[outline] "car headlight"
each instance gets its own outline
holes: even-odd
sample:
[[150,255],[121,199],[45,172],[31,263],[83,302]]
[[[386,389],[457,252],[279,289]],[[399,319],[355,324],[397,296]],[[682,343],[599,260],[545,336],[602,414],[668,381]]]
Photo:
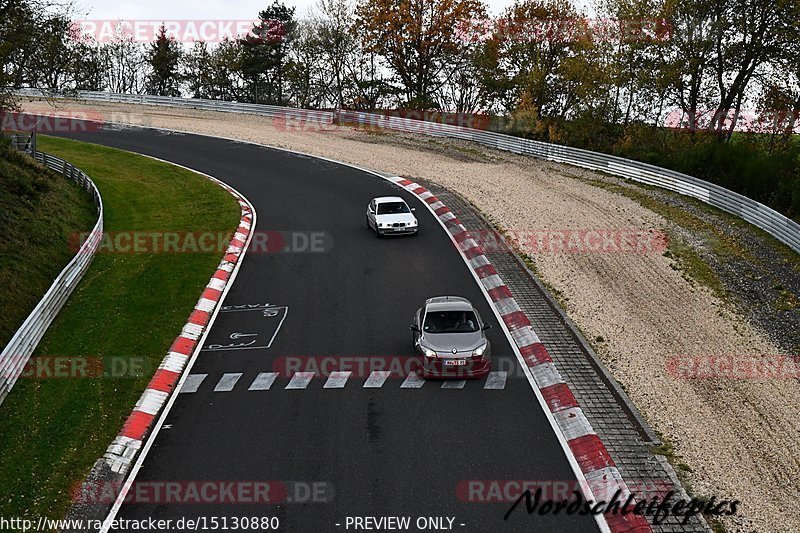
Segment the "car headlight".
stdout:
[[422,352],[426,357],[433,358],[437,357],[437,353],[433,350],[420,344],[418,346]]
[[473,351],[473,356],[475,356],[480,357],[484,355],[488,346],[488,343],[479,347]]

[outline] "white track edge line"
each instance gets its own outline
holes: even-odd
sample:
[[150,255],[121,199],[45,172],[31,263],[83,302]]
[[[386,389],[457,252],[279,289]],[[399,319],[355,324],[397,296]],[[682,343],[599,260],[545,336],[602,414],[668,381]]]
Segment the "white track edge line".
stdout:
[[[531,372],[509,330],[495,306],[483,284],[464,253],[459,247],[453,235],[436,214],[428,203],[423,200],[415,193],[404,186],[397,184],[390,178],[383,178],[387,181],[398,186],[414,195],[416,199],[424,205],[439,224],[455,247],[457,252],[464,262],[468,270],[472,275],[498,321],[537,399],[548,420],[577,479],[580,483],[584,496],[594,498],[585,475],[579,466],[573,452],[570,448],[564,435],[535,381]],[[600,529],[605,533],[610,533],[610,529],[603,515],[593,515]],[[396,178],[407,179],[399,176]]]
[[[213,135],[182,130],[173,130],[165,128],[120,122],[104,122],[103,124],[112,124],[134,128],[151,130],[225,140],[242,144],[246,144],[309,157],[352,168],[378,177],[412,194],[425,206],[449,237],[482,291],[506,336],[544,412],[553,429],[565,455],[576,476],[581,483],[584,494],[589,491],[588,483],[564,437],[542,395],[535,383],[523,358],[507,327],[495,308],[485,288],[466,258],[458,248],[455,240],[439,218],[430,208],[429,204],[423,200],[415,193],[393,182],[391,178],[400,176],[387,176],[377,171],[356,165],[309,153],[257,142],[229,137]],[[603,533],[611,533],[604,516],[595,515],[595,520]],[[149,450],[149,439],[142,451]],[[255,210],[253,210],[254,228],[255,226]],[[104,529],[99,533],[107,533],[108,529]],[[159,427],[163,421],[159,420]],[[170,402],[167,407],[172,407]],[[135,466],[139,465],[139,460]]]
[[[187,378],[198,356],[205,341],[229,291],[233,284],[243,261],[256,227],[257,217],[255,208],[249,200],[237,190],[221,180],[203,172],[175,163],[144,154],[130,151],[132,153],[185,169],[210,179],[214,184],[222,184],[228,187],[248,204],[252,218],[251,227],[248,238],[225,288],[202,336],[199,340],[188,362],[178,383],[172,392],[155,425],[148,436],[111,509],[103,522],[100,533],[107,533],[113,524],[114,519],[119,511],[142,465],[178,395],[180,389]],[[242,217],[240,212],[240,222]]]

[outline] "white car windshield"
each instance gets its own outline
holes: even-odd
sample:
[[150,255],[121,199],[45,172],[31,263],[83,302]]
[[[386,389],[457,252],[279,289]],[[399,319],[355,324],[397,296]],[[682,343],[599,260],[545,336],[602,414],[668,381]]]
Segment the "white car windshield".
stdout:
[[394,214],[409,213],[410,211],[408,207],[405,203],[401,202],[386,202],[378,204],[377,209],[377,214],[381,215],[388,214]]
[[473,311],[446,311],[430,312],[426,313],[423,330],[427,333],[445,333],[478,332],[478,323],[475,315]]

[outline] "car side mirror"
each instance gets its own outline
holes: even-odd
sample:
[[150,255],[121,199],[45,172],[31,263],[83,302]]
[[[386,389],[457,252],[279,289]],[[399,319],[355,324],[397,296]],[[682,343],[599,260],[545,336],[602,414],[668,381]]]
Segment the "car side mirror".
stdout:
[[492,325],[488,323],[484,323],[482,328],[483,330],[487,330],[492,328]]
[[410,330],[416,332],[420,332],[420,330],[419,326],[413,324],[410,326]]
[[411,211],[416,211],[416,208],[415,207],[411,207]]

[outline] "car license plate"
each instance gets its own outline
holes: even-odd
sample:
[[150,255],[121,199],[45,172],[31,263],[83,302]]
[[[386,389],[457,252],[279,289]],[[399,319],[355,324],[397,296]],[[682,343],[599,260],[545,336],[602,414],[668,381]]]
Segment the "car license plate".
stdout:
[[444,362],[445,366],[461,366],[466,365],[466,360],[460,359],[453,359],[449,360],[445,360]]

